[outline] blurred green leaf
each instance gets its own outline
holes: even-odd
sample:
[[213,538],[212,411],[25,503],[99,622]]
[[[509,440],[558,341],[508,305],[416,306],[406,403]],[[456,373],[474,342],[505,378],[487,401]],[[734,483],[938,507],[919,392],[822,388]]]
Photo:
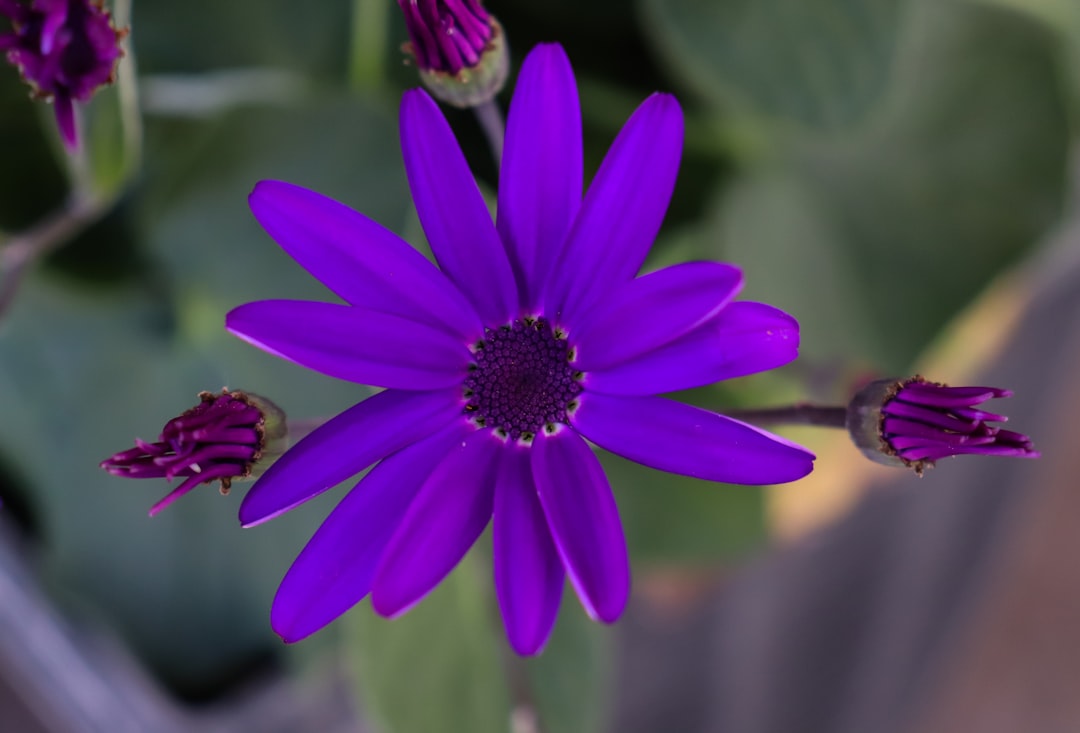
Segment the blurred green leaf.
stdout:
[[119,101],[119,90],[115,87],[109,87],[98,92],[82,117],[87,120],[85,139],[82,143],[86,149],[90,175],[94,193],[106,198],[117,195],[134,171],[133,165],[137,162],[129,158],[129,148],[125,144],[123,123]]
[[411,201],[398,151],[396,120],[385,106],[362,99],[308,99],[302,108],[257,108],[236,110],[207,124],[195,126],[160,123],[148,127],[148,145],[156,159],[140,216],[146,240],[182,288],[191,288],[223,309],[256,298],[302,297],[332,299],[327,291],[290,259],[263,231],[248,211],[247,197],[257,181],[271,177],[306,186],[354,207],[393,230],[401,230],[411,213]]
[[1080,118],[1080,4],[1072,0],[982,0],[988,3],[1001,6],[1037,19],[1061,35],[1066,47],[1066,61],[1072,105],[1074,130]]
[[428,596],[405,615],[390,621],[377,616],[366,601],[351,612],[348,618],[350,660],[355,662],[363,707],[386,733],[506,733],[511,723],[509,694],[501,660],[508,653],[496,619],[490,585],[482,576],[480,554],[474,551]]
[[247,210],[246,196],[258,178],[271,176],[294,180],[343,199],[394,227],[409,219],[410,203],[396,150],[394,117],[376,103],[325,101],[301,110],[245,110],[169,141],[176,148],[156,157],[146,185],[132,206],[141,234],[159,265],[157,273],[136,289],[90,294],[69,291],[42,275],[27,282],[0,332],[0,450],[33,490],[31,501],[43,518],[47,542],[46,573],[62,596],[109,620],[169,683],[203,694],[270,649],[283,649],[269,629],[268,616],[274,588],[335,497],[334,492],[264,527],[242,531],[234,515],[246,485],[236,484],[230,497],[221,499],[213,486],[200,488],[151,521],[145,511],[169,489],[165,480],[131,481],[108,476],[96,465],[111,453],[129,447],[136,435],[153,440],[167,420],[193,405],[198,391],[228,386],[266,394],[295,418],[328,417],[371,394],[368,389],[320,375],[250,347],[224,332],[223,317],[230,306],[259,297],[334,298],[263,233]]
[[765,535],[762,491],[759,487],[733,486],[664,473],[636,464],[604,451],[598,451],[599,457],[614,490],[633,562],[639,568],[641,563],[662,563],[685,562],[696,564],[710,563],[744,554],[759,544]]
[[553,733],[593,733],[604,729],[611,697],[610,684],[613,670],[614,630],[588,619],[569,583],[565,589],[557,625],[542,655],[524,661],[543,730]]
[[0,404],[5,405],[0,437],[5,457],[34,489],[30,502],[41,518],[44,536],[43,571],[60,597],[113,624],[166,681],[191,694],[206,694],[275,644],[267,622],[268,602],[277,581],[313,525],[310,519],[268,532],[244,532],[234,516],[243,487],[224,500],[212,486],[200,488],[152,521],[145,511],[168,490],[167,482],[122,480],[108,475],[96,465],[111,453],[130,446],[135,434],[153,440],[165,421],[193,404],[198,388],[220,386],[220,372],[207,353],[170,342],[160,331],[163,304],[150,294],[128,291],[107,297],[72,294],[58,288],[56,283],[31,280],[24,287],[0,335]]
[[881,97],[893,63],[899,22],[910,0],[641,0],[643,29],[678,76],[717,108],[739,117],[777,125],[831,131],[847,128],[867,117]]
[[347,53],[349,0],[325,0],[315,5],[300,4],[289,0],[261,0],[257,2],[216,2],[212,0],[188,0],[181,5],[165,0],[143,0],[133,4],[132,37],[143,72],[196,72],[215,68],[270,65],[330,78],[343,78]]
[[1012,13],[977,4],[920,2],[905,25],[895,79],[872,123],[842,141],[805,141],[772,166],[761,168],[726,192],[721,212],[704,236],[704,247],[723,247],[725,255],[744,266],[748,275],[747,297],[765,300],[793,312],[803,326],[803,354],[813,359],[866,359],[880,367],[902,372],[950,316],[966,305],[997,273],[1020,257],[1058,217],[1063,194],[1068,130],[1053,39],[1044,29]]

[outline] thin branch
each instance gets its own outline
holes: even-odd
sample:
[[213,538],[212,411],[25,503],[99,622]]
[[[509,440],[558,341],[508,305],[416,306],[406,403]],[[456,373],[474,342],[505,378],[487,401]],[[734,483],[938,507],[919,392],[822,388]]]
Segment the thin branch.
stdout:
[[506,643],[501,643],[502,662],[511,699],[511,710],[510,733],[545,733],[541,723],[533,691],[526,660],[514,653]]
[[824,406],[805,403],[797,403],[792,405],[772,408],[737,410],[724,410],[722,414],[736,419],[758,425],[768,425],[789,424],[846,429],[847,408],[842,406]]
[[12,235],[0,251],[0,318],[2,318],[12,303],[28,267],[34,262],[69,241],[104,214],[108,207],[108,200],[85,192],[75,191],[61,208],[46,217],[26,231]]
[[503,115],[495,100],[490,100],[472,108],[486,136],[497,167],[501,165],[505,130]]

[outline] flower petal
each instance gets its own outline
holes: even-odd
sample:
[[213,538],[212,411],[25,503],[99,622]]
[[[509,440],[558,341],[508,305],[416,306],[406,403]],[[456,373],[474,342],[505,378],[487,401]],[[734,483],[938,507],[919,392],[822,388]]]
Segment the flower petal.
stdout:
[[678,339],[660,348],[610,368],[586,372],[584,386],[590,391],[627,395],[653,395],[698,387],[775,368],[791,362],[797,357],[799,345],[799,325],[793,317],[774,307],[754,302],[737,302],[729,304],[710,320]]
[[400,113],[400,134],[405,167],[419,218],[440,267],[471,301],[487,326],[510,322],[518,310],[517,289],[507,256],[473,176],[447,122],[433,100],[423,90],[410,90],[403,96]]
[[742,273],[737,267],[716,262],[690,262],[672,266],[635,279],[612,293],[584,317],[581,325],[571,329],[571,337],[577,348],[576,367],[586,371],[613,366],[654,350],[690,331],[720,311],[742,286]]
[[462,426],[454,426],[402,450],[383,460],[353,488],[330,514],[295,560],[279,586],[271,610],[271,626],[287,643],[296,642],[321,629],[356,604],[369,592],[378,562],[385,548],[423,483],[461,435]]
[[403,318],[352,306],[306,301],[269,300],[243,304],[226,315],[226,330],[263,350],[327,375],[358,383],[382,387],[420,390],[441,388],[461,382],[467,370],[469,352],[465,343],[441,330]]
[[591,184],[578,215],[545,288],[545,313],[557,323],[571,323],[606,295],[611,289],[633,278],[640,268],[658,232],[672,194],[682,149],[683,119],[681,110],[675,98],[666,94],[653,94],[640,105],[618,135]]
[[521,655],[538,654],[548,639],[555,623],[562,595],[565,573],[552,539],[532,474],[529,450],[512,446],[503,451],[495,492],[493,523],[493,563],[495,587],[508,638],[515,651]]
[[329,420],[294,445],[272,464],[245,495],[239,511],[240,522],[247,527],[262,523],[291,509],[341,482],[387,456],[442,429],[461,415],[462,407],[460,389],[452,388],[438,391],[422,392],[388,390],[374,395]]
[[483,531],[492,515],[497,463],[503,443],[492,436],[491,430],[473,431],[461,439],[428,478],[393,536],[380,561],[372,587],[372,606],[379,615],[391,617],[401,614],[425,596],[454,568]]
[[583,181],[582,124],[576,84],[570,63],[562,47],[556,44],[540,44],[531,51],[522,65],[508,115],[498,195],[497,229],[505,245],[525,303],[530,307],[538,305],[539,292],[581,205]]
[[313,191],[285,182],[266,180],[258,183],[248,199],[252,213],[269,235],[296,261],[331,290],[350,304],[399,316],[449,330],[466,341],[475,340],[482,331],[482,324],[472,306],[443,273],[404,240],[367,217],[336,201]]
[[660,470],[715,481],[745,484],[768,484],[792,481],[807,475],[813,468],[814,454],[791,442],[747,424],[698,408],[658,397],[627,397],[585,393],[572,419],[573,426],[587,438],[601,447],[629,459]]
[[552,435],[538,435],[532,446],[532,468],[539,496],[555,543],[573,585],[586,611],[593,618],[612,624],[621,615],[629,597],[630,573],[627,549],[616,505],[610,487],[598,460],[584,440],[571,429],[563,427]]

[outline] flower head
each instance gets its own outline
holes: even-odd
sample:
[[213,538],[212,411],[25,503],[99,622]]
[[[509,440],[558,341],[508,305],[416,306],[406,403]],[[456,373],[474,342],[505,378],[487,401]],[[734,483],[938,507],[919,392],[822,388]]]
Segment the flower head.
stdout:
[[154,515],[199,485],[219,481],[222,495],[228,493],[233,480],[252,478],[284,451],[287,434],[284,413],[267,399],[248,393],[224,389],[220,394],[201,392],[199,404],[167,422],[156,442],[150,443],[137,439],[135,447],[116,454],[101,463],[101,467],[113,475],[131,478],[188,478],[150,509],[150,516]]
[[1006,416],[977,409],[977,405],[989,399],[1011,397],[1012,391],[990,387],[950,387],[915,376],[905,380],[887,379],[873,382],[858,393],[848,407],[848,427],[854,441],[867,456],[878,462],[911,467],[920,475],[941,458],[963,454],[992,455],[1032,458],[1040,457],[1027,436],[988,424],[1008,421]]
[[662,221],[674,186],[682,144],[682,115],[674,97],[656,93],[642,104],[623,127],[584,197],[580,108],[573,73],[561,46],[541,45],[525,59],[509,114],[495,225],[449,127],[435,103],[421,90],[406,92],[401,105],[401,138],[406,171],[421,222],[441,270],[390,231],[341,204],[291,184],[263,180],[250,195],[251,210],[270,236],[347,304],[275,300],[245,304],[227,314],[227,329],[264,350],[337,378],[387,388],[330,420],[287,452],[248,492],[239,517],[248,526],[273,518],[376,463],[329,516],[287,573],[274,600],[271,625],[288,642],[319,630],[370,593],[375,612],[391,617],[408,610],[448,574],[491,521],[495,588],[511,646],[522,655],[539,651],[551,632],[567,577],[591,617],[610,623],[622,614],[631,587],[627,550],[613,494],[590,443],[661,470],[729,483],[766,484],[797,480],[812,470],[813,454],[776,436],[718,414],[655,396],[780,366],[797,356],[798,324],[789,315],[764,304],[732,301],[743,280],[735,266],[693,261],[636,277]]
[[423,84],[440,100],[457,107],[470,107],[488,101],[501,90],[508,76],[509,59],[502,27],[483,7],[480,0],[397,0],[404,14],[410,41],[404,48],[415,59]]
[[98,87],[113,81],[115,64],[122,54],[119,44],[126,32],[114,30],[109,13],[100,0],[0,0],[0,12],[12,21],[13,31],[0,35],[0,50],[6,50],[9,61],[18,67],[23,77],[32,87],[36,96],[52,101],[61,135],[68,147],[75,148],[77,141],[73,101],[86,102]]

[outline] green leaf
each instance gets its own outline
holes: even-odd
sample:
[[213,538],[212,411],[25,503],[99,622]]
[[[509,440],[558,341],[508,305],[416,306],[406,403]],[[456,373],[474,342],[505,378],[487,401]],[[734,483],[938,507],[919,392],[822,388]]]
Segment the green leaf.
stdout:
[[526,666],[542,729],[554,733],[591,733],[605,729],[610,703],[610,684],[613,670],[614,632],[612,628],[591,621],[586,615],[571,587],[566,585],[559,618],[551,638],[540,656],[522,661]]
[[134,204],[143,240],[160,265],[153,281],[132,289],[108,293],[80,293],[39,275],[25,283],[0,332],[0,452],[26,482],[47,534],[43,570],[59,594],[112,624],[167,681],[192,694],[205,694],[271,650],[285,651],[268,626],[269,607],[277,583],[338,494],[333,492],[261,528],[241,530],[235,512],[247,485],[238,483],[224,500],[212,486],[201,487],[150,520],[145,511],[170,488],[164,480],[133,481],[112,477],[97,467],[103,458],[131,446],[134,436],[154,439],[166,421],[194,404],[198,391],[226,386],[266,394],[296,419],[329,417],[371,394],[367,388],[328,378],[262,352],[225,333],[222,319],[231,305],[261,297],[302,297],[329,300],[334,297],[282,252],[251,218],[245,197],[260,176],[291,179],[337,196],[393,226],[407,222],[411,206],[396,150],[394,117],[376,103],[328,100],[301,110],[247,110],[163,141],[164,126],[152,129],[156,151],[146,185]]
[[680,80],[685,81],[717,108],[746,119],[819,131],[833,131],[847,128],[864,119],[879,101],[893,64],[899,21],[910,2],[906,0],[641,0],[643,28]]
[[162,306],[151,294],[128,291],[106,297],[72,293],[36,277],[25,284],[0,334],[0,404],[5,405],[0,427],[0,450],[32,492],[28,498],[44,529],[42,573],[64,600],[111,623],[167,682],[190,694],[205,695],[278,643],[268,627],[268,607],[276,583],[315,525],[310,512],[265,531],[241,531],[235,516],[245,486],[237,483],[231,496],[222,499],[214,486],[201,487],[152,520],[145,513],[170,487],[164,480],[125,480],[108,475],[96,464],[114,452],[130,446],[135,435],[153,440],[166,420],[194,404],[199,388],[221,386],[221,366],[213,364],[208,352],[173,342],[160,331]]
[[350,613],[347,626],[349,658],[356,664],[362,706],[386,733],[505,733],[511,724],[509,694],[501,660],[508,651],[500,633],[488,582],[483,578],[479,553],[474,551],[428,596],[405,615],[390,621],[377,616],[366,601]]
[[696,564],[710,563],[744,554],[758,545],[766,534],[763,510],[763,494],[760,487],[732,486],[656,471],[600,450],[599,457],[615,493],[632,560],[637,569],[644,563],[662,563],[685,562]]
[[366,99],[308,99],[302,108],[266,108],[237,110],[208,124],[195,127],[164,122],[148,128],[148,147],[159,153],[157,168],[151,172],[153,184],[144,198],[141,217],[146,239],[183,289],[195,289],[184,297],[208,298],[223,309],[256,298],[331,298],[327,291],[290,259],[261,229],[248,210],[246,198],[257,181],[265,178],[284,180],[313,189],[353,207],[391,229],[401,231],[411,214],[411,202],[398,150],[396,120],[387,108]]
[[840,142],[806,140],[771,167],[761,168],[727,192],[722,211],[702,238],[745,267],[748,277],[747,297],[766,300],[793,313],[803,325],[803,354],[817,360],[855,359],[902,372],[951,315],[964,307],[1001,270],[1017,260],[1057,220],[1061,205],[1067,144],[1067,118],[1052,38],[1044,29],[1014,14],[978,4],[919,2],[905,27],[895,79],[872,123]]

